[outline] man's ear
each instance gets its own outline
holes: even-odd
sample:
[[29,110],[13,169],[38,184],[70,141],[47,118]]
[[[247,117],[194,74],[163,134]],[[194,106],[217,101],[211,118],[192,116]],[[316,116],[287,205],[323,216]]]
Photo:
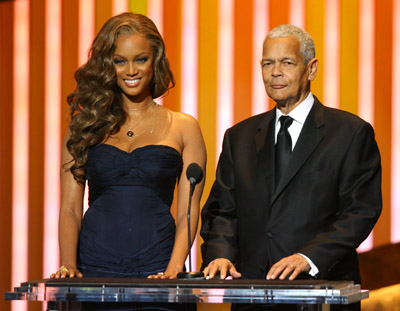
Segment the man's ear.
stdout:
[[315,79],[317,72],[318,63],[318,59],[316,58],[312,58],[307,65],[308,71],[308,79],[309,81],[313,81]]

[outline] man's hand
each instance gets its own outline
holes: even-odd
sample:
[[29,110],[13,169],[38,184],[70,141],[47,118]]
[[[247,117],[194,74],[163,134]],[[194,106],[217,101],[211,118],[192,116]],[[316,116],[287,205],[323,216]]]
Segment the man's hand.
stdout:
[[302,256],[298,254],[295,254],[288,257],[286,257],[274,264],[268,272],[266,278],[268,280],[273,280],[279,277],[280,280],[283,280],[290,274],[289,280],[293,280],[302,272],[308,273],[311,268],[306,259]]
[[223,258],[219,258],[214,260],[203,270],[204,276],[206,278],[213,279],[218,271],[220,272],[220,279],[224,279],[228,276],[228,272],[233,278],[239,278],[241,277],[241,273],[237,272],[236,268],[235,267],[228,259]]

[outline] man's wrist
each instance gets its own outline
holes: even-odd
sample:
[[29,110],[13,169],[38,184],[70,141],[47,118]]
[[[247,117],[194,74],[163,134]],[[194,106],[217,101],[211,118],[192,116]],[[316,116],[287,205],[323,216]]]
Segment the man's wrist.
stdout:
[[213,262],[219,259],[223,259],[229,261],[231,263],[232,263],[229,259],[222,257],[218,257],[220,258],[216,258],[209,263],[208,265],[212,264]]
[[307,273],[313,277],[317,275],[319,273],[319,269],[316,266],[306,255],[300,253],[296,253],[306,259],[308,263],[310,266],[310,271]]

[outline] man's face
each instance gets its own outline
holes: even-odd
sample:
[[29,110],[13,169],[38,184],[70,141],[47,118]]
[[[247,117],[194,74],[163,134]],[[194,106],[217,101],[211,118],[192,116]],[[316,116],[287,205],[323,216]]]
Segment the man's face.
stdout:
[[264,42],[262,61],[261,59],[262,74],[265,88],[268,95],[281,107],[287,107],[291,105],[292,109],[305,99],[310,89],[310,82],[315,78],[317,67],[317,59],[313,59],[306,65],[300,52],[298,39],[292,35],[287,37],[269,38]]

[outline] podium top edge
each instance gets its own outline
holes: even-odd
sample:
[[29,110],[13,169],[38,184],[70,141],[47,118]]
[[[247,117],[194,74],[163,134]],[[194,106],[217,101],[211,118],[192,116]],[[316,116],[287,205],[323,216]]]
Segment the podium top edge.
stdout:
[[354,285],[354,281],[338,281],[316,280],[275,280],[253,279],[236,279],[226,280],[214,279],[210,280],[178,279],[156,279],[118,278],[64,278],[60,279],[45,279],[25,282],[21,283],[21,287],[35,287],[40,285],[47,287],[58,287],[62,286],[69,287],[81,286],[92,287],[168,287],[173,286],[196,287],[200,285],[204,288],[208,287],[212,287],[216,288],[220,287],[227,288],[244,287],[265,288],[272,287],[276,289],[281,287],[286,289],[290,288],[294,289],[299,288],[322,288],[331,289],[342,288]]

